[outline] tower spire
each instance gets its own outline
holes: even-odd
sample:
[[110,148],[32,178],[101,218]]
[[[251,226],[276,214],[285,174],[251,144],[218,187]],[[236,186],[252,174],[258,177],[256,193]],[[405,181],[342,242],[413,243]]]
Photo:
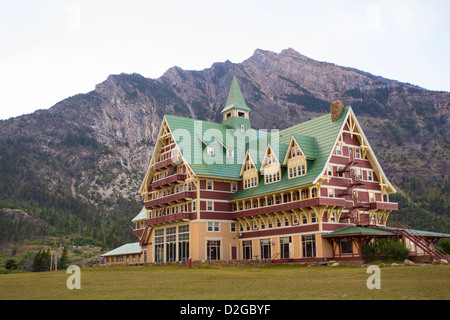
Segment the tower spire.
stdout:
[[233,78],[229,92],[227,100],[225,106],[225,108],[229,106],[233,105],[241,107],[248,108],[245,102],[244,98],[237,82],[236,76],[233,76]]
[[225,105],[224,109],[220,112],[223,114],[223,121],[222,123],[234,128],[239,128],[244,131],[250,128],[249,112],[252,110],[246,105],[245,100],[240,89],[235,75],[233,78]]

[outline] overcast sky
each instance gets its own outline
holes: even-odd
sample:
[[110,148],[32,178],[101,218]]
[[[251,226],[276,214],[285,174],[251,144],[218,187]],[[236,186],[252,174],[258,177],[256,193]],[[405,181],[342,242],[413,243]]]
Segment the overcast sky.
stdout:
[[400,1],[393,0],[381,1],[284,1],[231,0],[223,1],[172,0],[82,1],[46,1],[0,0],[0,120],[47,108],[70,96],[91,91],[111,74],[136,72],[151,78],[159,78],[169,67],[176,66],[189,70],[200,70],[210,67],[212,63],[229,60],[237,64],[250,57],[257,48],[278,52],[289,47],[313,59],[355,68],[388,78],[410,83],[432,90],[450,91],[450,0]]

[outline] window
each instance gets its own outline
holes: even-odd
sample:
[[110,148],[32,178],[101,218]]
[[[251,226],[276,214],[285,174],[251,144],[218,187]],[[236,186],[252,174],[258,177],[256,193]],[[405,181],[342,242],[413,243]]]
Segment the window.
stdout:
[[230,149],[227,149],[227,157],[232,158],[234,155],[234,150]]
[[154,242],[154,261],[157,262],[163,262],[164,256],[164,229],[160,229],[155,231]]
[[219,222],[210,222],[212,221],[208,222],[207,227],[207,231],[210,232],[219,232],[220,230],[220,226]]
[[355,156],[357,159],[361,159],[361,153],[360,149],[356,148],[355,151]]
[[189,259],[189,225],[178,226],[178,261],[188,261]]
[[245,112],[238,111],[238,117],[245,117]]
[[236,233],[236,223],[232,222],[230,225],[230,232],[234,233],[235,231]]
[[336,147],[336,155],[342,155],[342,152],[341,147],[342,146],[338,145]]
[[237,183],[232,183],[231,188],[232,186],[232,192],[236,192],[237,190]]
[[214,151],[214,147],[210,146],[207,146],[207,154],[211,156],[214,156],[215,150]]
[[207,181],[207,190],[213,190],[213,181]]
[[369,202],[375,202],[375,194],[373,192],[369,192]]
[[217,241],[209,240],[208,239],[206,247],[207,249],[207,260],[220,260],[220,251],[221,241]]
[[341,239],[340,242],[341,254],[352,254],[352,243],[345,239]]
[[214,210],[214,206],[212,201],[208,201],[207,204],[207,211],[212,211]]
[[317,188],[315,187],[311,189],[311,197],[314,198],[317,196]]
[[332,166],[328,166],[327,169],[327,174],[328,176],[332,176],[333,175]]
[[243,125],[241,125],[241,132],[244,133],[245,131],[245,126]]
[[192,212],[195,212],[196,210],[196,201],[193,201],[192,204]]
[[334,197],[334,189],[330,188],[328,188],[328,197]]
[[367,171],[367,180],[369,181],[373,181],[373,172],[371,171]]
[[307,224],[308,223],[306,214],[303,214],[302,217],[302,222],[303,224]]
[[307,236],[302,236],[303,258],[304,257],[316,257],[316,242],[315,235],[309,235]]
[[316,223],[317,222],[316,219],[316,215],[313,211],[313,213],[311,213],[311,223]]

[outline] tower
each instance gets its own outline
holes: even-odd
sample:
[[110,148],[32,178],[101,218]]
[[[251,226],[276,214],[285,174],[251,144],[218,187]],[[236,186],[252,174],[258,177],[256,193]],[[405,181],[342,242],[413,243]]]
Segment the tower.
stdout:
[[243,132],[251,128],[249,116],[251,109],[247,107],[241,91],[238,84],[235,76],[234,75],[231,85],[225,106],[221,112],[223,116],[222,124],[226,125],[232,128],[241,130]]

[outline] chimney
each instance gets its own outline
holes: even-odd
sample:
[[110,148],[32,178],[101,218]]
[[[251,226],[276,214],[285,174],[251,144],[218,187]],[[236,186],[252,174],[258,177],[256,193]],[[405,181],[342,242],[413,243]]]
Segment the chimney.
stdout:
[[344,107],[344,105],[341,101],[337,100],[333,102],[332,103],[330,107],[331,114],[331,118],[332,122],[333,122],[339,119],[343,111]]

